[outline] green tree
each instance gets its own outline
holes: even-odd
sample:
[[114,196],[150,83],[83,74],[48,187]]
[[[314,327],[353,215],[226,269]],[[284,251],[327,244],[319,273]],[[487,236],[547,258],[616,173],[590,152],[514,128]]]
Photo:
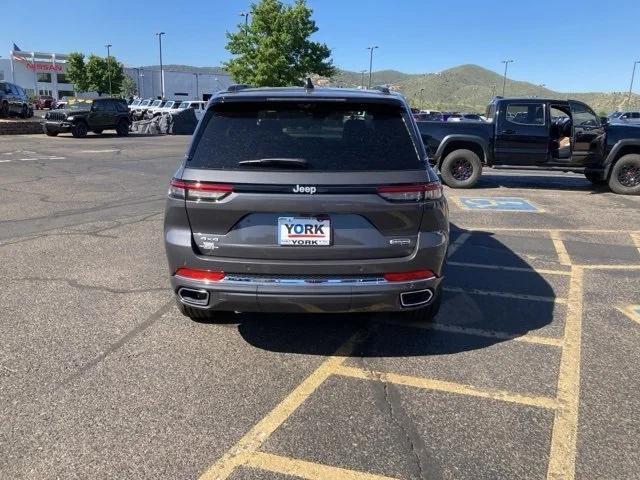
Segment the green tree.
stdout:
[[95,91],[100,95],[104,93],[109,93],[111,85],[111,92],[116,94],[120,92],[122,88],[122,83],[124,79],[124,74],[123,65],[112,56],[109,59],[91,54],[88,58],[86,64],[86,72],[90,90]]
[[312,11],[307,5],[305,0],[296,0],[293,5],[285,5],[279,0],[261,0],[251,5],[250,24],[239,24],[239,32],[227,32],[228,41],[226,48],[235,57],[223,64],[225,68],[237,81],[257,86],[286,86],[300,84],[307,75],[314,74],[331,77],[336,71],[330,58],[331,50],[323,43],[310,41],[311,35],[318,31],[315,22],[311,19]]
[[138,94],[136,82],[129,76],[125,74],[122,82],[120,94],[125,98],[134,96]]
[[81,92],[89,91],[89,83],[87,77],[86,67],[83,53],[74,52],[74,53],[69,54],[66,65],[66,75],[75,86],[75,90]]

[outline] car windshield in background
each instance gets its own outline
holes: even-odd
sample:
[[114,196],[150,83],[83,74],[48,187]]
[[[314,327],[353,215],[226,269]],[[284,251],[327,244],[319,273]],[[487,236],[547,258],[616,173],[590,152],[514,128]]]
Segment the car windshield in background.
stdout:
[[131,106],[135,106],[140,105],[141,101],[142,100],[134,100],[131,104]]
[[162,101],[160,100],[155,100],[151,105],[152,107],[156,107],[161,105],[162,103]]
[[189,108],[189,102],[183,102],[177,107],[180,109],[184,109]]
[[[205,118],[206,125],[187,166],[194,168],[231,169],[263,168],[267,169],[300,168],[299,164],[283,161],[288,159],[303,160],[305,169],[326,171],[359,170],[390,170],[423,169],[424,167],[407,126],[407,119],[399,106],[380,104],[317,102],[304,103],[290,102],[253,103],[231,102],[217,105]],[[263,162],[246,162],[250,160],[266,160]]]
[[147,106],[152,102],[149,100],[145,100],[139,105],[142,106]]
[[67,102],[66,108],[71,109],[90,109],[93,103],[93,100],[89,99],[69,99]]

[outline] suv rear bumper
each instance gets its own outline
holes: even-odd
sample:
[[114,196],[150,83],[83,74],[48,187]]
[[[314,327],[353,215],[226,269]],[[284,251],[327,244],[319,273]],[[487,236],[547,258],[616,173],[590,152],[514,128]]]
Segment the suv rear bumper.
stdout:
[[[279,283],[268,279],[252,281],[238,280],[236,275],[219,282],[207,283],[184,278],[173,275],[170,281],[179,301],[193,308],[229,311],[258,312],[323,313],[390,311],[409,310],[426,306],[433,302],[442,278],[433,277],[429,279],[409,282],[388,282],[383,279],[345,282],[341,283],[338,278],[322,283],[316,283],[290,277],[285,282]],[[199,298],[193,302],[194,291]]]

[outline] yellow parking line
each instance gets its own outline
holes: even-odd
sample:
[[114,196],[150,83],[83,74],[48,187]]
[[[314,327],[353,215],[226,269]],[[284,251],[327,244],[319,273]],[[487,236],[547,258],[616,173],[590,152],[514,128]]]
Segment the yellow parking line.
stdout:
[[563,343],[563,339],[551,337],[533,335],[529,333],[520,335],[507,332],[460,326],[435,322],[429,323],[408,322],[394,319],[383,320],[383,323],[427,330],[431,330],[475,336],[504,340],[513,340],[528,343],[562,347]]
[[640,270],[640,265],[636,265],[632,264],[631,265],[619,264],[597,264],[593,265],[573,265],[578,266],[586,270]]
[[632,233],[628,234],[630,235],[637,249],[639,254],[640,254],[640,233]]
[[276,473],[295,476],[309,480],[397,480],[391,477],[372,474],[363,472],[325,465],[263,452],[254,452],[248,458],[246,465],[251,467]]
[[529,267],[518,267],[472,263],[464,262],[448,261],[447,264],[451,266],[456,266],[472,268],[488,269],[504,271],[508,271],[528,273],[548,274],[553,275],[565,275],[569,276],[570,272],[567,270],[562,270],[542,269],[531,266]]
[[474,295],[491,296],[532,301],[538,301],[563,304],[566,303],[566,299],[558,297],[539,296],[535,295],[521,294],[517,294],[508,292],[492,291],[477,289],[465,289],[458,287],[443,287],[444,291],[455,293],[464,293]]
[[449,258],[459,249],[462,244],[468,240],[471,235],[472,234],[468,232],[464,232],[450,245],[448,250],[447,257],[448,258]]
[[547,480],[573,480],[575,476],[576,445],[579,403],[580,376],[581,333],[583,294],[583,268],[572,267],[565,328],[565,342],[560,361],[557,395],[558,407],[555,414],[547,475]]
[[624,308],[617,307],[617,311],[618,310],[625,315],[630,319],[636,323],[640,324],[640,305],[630,305]]
[[552,241],[555,248],[561,265],[571,265],[571,260],[569,255],[567,251],[559,230],[550,230],[549,233]]
[[344,362],[346,356],[350,354],[362,339],[362,332],[358,332],[348,340],[331,356],[326,360],[288,395],[269,413],[252,428],[227,452],[214,464],[210,467],[200,476],[200,480],[219,480],[227,478],[235,469],[248,461],[252,453],[259,449],[268,438],[325,380],[335,373],[336,369]]
[[372,380],[379,379],[385,382],[418,388],[490,399],[549,409],[555,409],[557,405],[556,399],[542,396],[532,396],[503,390],[491,389],[484,389],[464,384],[428,378],[376,371],[369,371],[340,364],[335,370],[335,374],[353,378]]
[[458,229],[473,232],[485,232],[489,233],[494,232],[549,232],[553,231],[562,232],[585,233],[623,233],[636,234],[640,233],[640,230],[629,230],[621,229],[617,230],[601,229],[569,229],[547,228],[510,227],[488,227],[490,226],[466,227],[457,224]]

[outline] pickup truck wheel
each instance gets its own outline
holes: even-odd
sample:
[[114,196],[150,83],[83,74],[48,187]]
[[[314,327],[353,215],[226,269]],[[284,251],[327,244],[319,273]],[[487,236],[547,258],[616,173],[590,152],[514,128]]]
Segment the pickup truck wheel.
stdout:
[[9,113],[9,111],[8,102],[4,101],[5,102],[0,103],[0,118],[3,118],[8,117]]
[[463,149],[459,149],[448,154],[443,161],[440,168],[442,178],[445,184],[453,188],[470,188],[474,186],[480,178],[482,171],[482,164],[477,154],[470,150]]
[[123,119],[121,119],[118,123],[116,127],[116,132],[118,136],[124,136],[128,135],[129,131],[129,125],[127,121]]
[[71,130],[73,137],[77,138],[81,138],[86,137],[86,136],[88,132],[88,128],[87,124],[83,121],[80,121],[74,125]]
[[611,172],[609,180],[609,186],[613,192],[620,194],[640,195],[640,154],[628,154],[621,157],[614,165]]
[[596,185],[605,185],[607,184],[607,180],[602,178],[601,175],[594,172],[585,172],[585,178],[593,184]]

